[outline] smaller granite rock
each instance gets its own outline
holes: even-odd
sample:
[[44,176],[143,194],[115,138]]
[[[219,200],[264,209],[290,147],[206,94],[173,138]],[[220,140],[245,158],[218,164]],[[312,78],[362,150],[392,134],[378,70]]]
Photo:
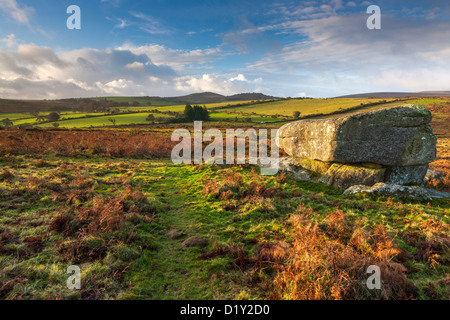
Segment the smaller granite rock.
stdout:
[[313,179],[310,172],[299,165],[297,161],[290,157],[284,157],[286,158],[281,158],[278,163],[279,167],[279,171],[282,172],[292,175],[295,179],[303,181],[313,181]]
[[182,244],[183,247],[206,247],[209,243],[208,239],[207,239],[203,237],[196,236],[192,236],[184,241]]
[[424,179],[427,183],[428,182],[432,180],[442,181],[444,180],[444,176],[443,175],[440,171],[430,168],[428,168]]
[[388,168],[386,173],[388,177],[385,182],[389,184],[399,184],[397,185],[415,184],[422,185],[428,169],[430,167],[427,165],[421,165],[419,166],[404,166],[392,167]]
[[379,182],[382,182],[384,179],[386,169],[382,168],[369,168],[361,166],[351,165],[346,165],[335,163],[329,169],[318,181],[322,183],[342,189],[346,189],[354,185],[362,185],[371,186]]
[[360,185],[353,186],[347,189],[344,193],[344,195],[350,195],[360,193],[365,193],[379,195],[397,197],[395,198],[423,201],[432,201],[432,196],[428,193],[426,189],[419,187],[413,187],[382,183],[378,183],[371,187]]
[[174,229],[170,231],[166,234],[167,239],[168,238],[174,240],[184,237],[186,234],[186,233],[178,231]]

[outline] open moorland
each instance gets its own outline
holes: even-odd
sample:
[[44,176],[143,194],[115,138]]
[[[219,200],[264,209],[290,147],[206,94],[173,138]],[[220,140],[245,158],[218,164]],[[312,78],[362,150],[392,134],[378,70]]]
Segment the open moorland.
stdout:
[[[135,98],[107,98],[99,98],[86,102],[82,102],[78,105],[74,102],[68,103],[63,107],[64,100],[40,102],[44,105],[35,105],[31,111],[16,113],[12,112],[0,113],[0,122],[6,119],[12,121],[8,126],[24,128],[37,127],[83,128],[129,126],[157,123],[171,123],[184,112],[185,104],[171,105],[154,105],[151,100],[137,100]],[[255,123],[268,122],[286,122],[307,117],[317,117],[360,110],[370,110],[388,106],[392,106],[409,103],[415,103],[424,99],[359,99],[337,98],[335,99],[277,99],[221,102],[217,103],[199,104],[206,106],[210,112],[211,120],[218,122],[251,122]],[[59,119],[47,119],[52,110],[59,113]],[[4,106],[4,110],[12,110],[14,106],[10,108]],[[146,120],[150,114],[153,120]]]
[[[5,120],[0,135],[0,299],[365,299],[450,299],[450,204],[447,198],[423,202],[365,195],[343,195],[343,191],[325,185],[298,181],[282,173],[274,176],[261,176],[258,167],[247,165],[174,165],[170,158],[172,147],[171,134],[175,128],[193,129],[193,124],[175,122],[184,109],[184,104],[159,105],[147,99],[134,106],[111,106],[102,110],[82,111],[58,106],[59,119],[47,119],[53,108],[1,113],[0,121]],[[337,99],[271,99],[227,101],[207,104],[211,120],[204,123],[204,128],[276,128],[295,119],[322,117],[412,103],[423,104],[433,113],[432,128],[438,140],[438,155],[431,167],[444,173],[444,179],[430,181],[428,187],[450,192],[450,98]],[[369,290],[365,284],[369,265],[380,265],[383,285],[381,290]],[[66,287],[67,267],[77,264],[81,270],[82,290],[70,290]]]

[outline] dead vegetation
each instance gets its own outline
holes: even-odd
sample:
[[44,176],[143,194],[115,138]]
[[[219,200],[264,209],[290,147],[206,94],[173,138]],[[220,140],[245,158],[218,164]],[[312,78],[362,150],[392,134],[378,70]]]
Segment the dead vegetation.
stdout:
[[428,186],[432,188],[448,192],[450,192],[450,102],[444,101],[438,103],[434,103],[426,107],[433,113],[433,119],[431,125],[434,133],[438,139],[437,150],[437,160],[430,164],[430,167],[442,173],[442,179],[433,179],[428,182]]
[[[153,223],[157,210],[138,186],[134,186],[122,180],[113,196],[99,195],[94,188],[97,184],[93,177],[79,169],[88,169],[83,164],[75,165],[61,162],[57,165],[39,160],[34,166],[39,169],[46,168],[47,174],[43,176],[31,175],[25,177],[6,170],[5,176],[21,188],[11,189],[1,194],[0,200],[10,204],[1,206],[9,210],[15,210],[28,212],[0,227],[0,255],[4,258],[25,262],[36,258],[41,254],[51,253],[53,261],[70,265],[83,263],[103,265],[111,270],[117,293],[109,292],[101,279],[95,281],[97,288],[90,298],[103,298],[102,292],[108,292],[108,296],[114,296],[122,290],[122,276],[133,257],[137,258],[145,249],[156,250],[136,230],[144,223]],[[0,270],[0,298],[16,299],[33,298],[33,295],[27,296],[21,294],[14,287],[25,285],[24,274],[28,273],[21,271],[16,274],[6,274]],[[118,248],[133,255],[123,255],[119,258],[110,258],[115,262],[110,265],[103,260],[117,253]],[[116,172],[130,165],[126,162],[108,165],[109,169]],[[37,206],[42,198],[48,198],[46,207],[54,207],[49,210],[36,209],[27,211]],[[83,291],[80,295],[86,298],[87,293]],[[3,220],[9,215],[2,215]]]
[[[234,199],[235,200],[239,200],[239,204],[254,203],[266,198],[280,198],[288,196],[281,188],[280,185],[274,186],[268,186],[265,180],[252,168],[252,170],[247,181],[245,181],[240,173],[230,169],[224,170],[221,174],[220,178],[216,180],[206,179],[203,180],[205,184],[204,188],[202,191],[205,197],[211,196],[211,197],[225,201]],[[278,181],[282,182],[285,176],[281,174],[281,178],[277,177]]]
[[[325,223],[321,224],[312,221],[314,211],[301,204],[296,213],[291,216],[288,222],[293,227],[294,239],[290,247],[280,246],[264,251],[265,256],[272,261],[278,262],[278,272],[273,283],[272,299],[328,300],[333,299],[410,299],[415,297],[417,289],[406,277],[406,268],[394,260],[402,251],[393,245],[393,241],[383,226],[376,226],[370,230],[349,223],[339,209],[329,214]],[[367,287],[365,282],[368,277],[366,273],[367,268],[372,265],[380,266],[382,278],[382,289],[372,293]]]
[[[14,130],[12,131],[0,131],[0,155],[13,154],[53,154],[61,156],[98,155],[103,156],[126,157],[136,157],[159,158],[170,156],[174,143],[170,141],[170,136],[160,134],[139,132],[113,131],[74,131]],[[46,162],[38,162],[37,166],[45,166]]]

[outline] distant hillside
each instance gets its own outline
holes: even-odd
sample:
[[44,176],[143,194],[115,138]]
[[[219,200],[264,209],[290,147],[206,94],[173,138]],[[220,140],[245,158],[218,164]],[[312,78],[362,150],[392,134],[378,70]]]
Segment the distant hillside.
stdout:
[[335,98],[397,98],[416,97],[420,98],[421,97],[450,97],[450,91],[423,91],[419,92],[382,92],[364,93],[348,95],[340,96]]
[[81,104],[86,104],[90,101],[106,102],[120,104],[131,104],[135,103],[140,106],[145,106],[149,105],[156,106],[192,104],[204,104],[228,102],[239,101],[249,101],[258,100],[277,99],[277,98],[259,93],[243,93],[230,96],[226,96],[210,92],[196,93],[184,96],[170,97],[103,97],[76,99],[44,100],[22,100],[0,99],[0,113],[16,113],[33,112],[56,111],[68,111],[78,107]]
[[0,99],[0,113],[17,113],[34,112],[41,111],[39,112],[52,111],[64,111],[71,110],[78,103],[74,100],[18,100],[4,99]]
[[188,103],[191,104],[200,104],[217,103],[239,101],[266,100],[271,99],[278,99],[278,98],[270,96],[265,95],[261,93],[244,93],[228,96],[226,96],[210,92],[206,92],[202,93],[196,93],[184,96],[174,97],[162,98],[162,100],[174,102],[182,104]]
[[238,94],[230,96],[227,97],[227,101],[243,101],[262,100],[266,100],[279,99],[278,97],[268,96],[261,93],[240,93],[242,94]]
[[202,93],[196,93],[184,96],[172,97],[166,97],[161,99],[161,100],[166,101],[170,101],[174,104],[199,104],[218,103],[227,101],[225,96],[218,94],[210,92],[206,92]]

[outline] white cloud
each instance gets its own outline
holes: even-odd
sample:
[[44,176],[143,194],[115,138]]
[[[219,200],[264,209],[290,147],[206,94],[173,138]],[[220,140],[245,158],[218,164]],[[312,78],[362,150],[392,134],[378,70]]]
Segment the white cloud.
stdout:
[[[321,1],[319,4],[319,1],[306,1],[278,2],[274,4],[274,9],[270,11],[271,14],[275,14],[280,15],[284,17],[293,17],[301,19],[314,19],[326,17],[331,15],[344,8],[343,1],[341,0],[329,0],[327,1]],[[350,1],[350,7],[354,1]]]
[[65,83],[73,84],[82,89],[86,91],[92,91],[96,89],[96,87],[91,86],[85,82],[79,81],[75,79],[71,78],[65,81]]
[[6,45],[9,48],[15,47],[17,45],[17,41],[15,35],[13,34],[9,34],[7,37],[2,39],[2,40]]
[[213,92],[221,94],[229,94],[236,91],[233,82],[225,79],[220,79],[218,76],[209,74],[204,74],[200,76],[185,76],[175,79],[175,86],[177,90],[185,92]]
[[52,49],[45,47],[39,47],[33,44],[20,44],[15,54],[20,61],[31,64],[37,65],[46,63],[58,67],[63,68],[67,66],[67,63],[57,56],[57,55]]
[[435,67],[431,68],[415,68],[411,70],[404,69],[390,70],[389,71],[385,70],[381,71],[376,77],[371,78],[370,83],[374,86],[390,88],[406,88],[410,91],[431,91],[450,90],[450,74],[443,72],[440,67]]
[[248,82],[248,81],[243,74],[239,74],[239,75],[230,79],[230,81],[239,81]]
[[138,72],[143,72],[145,71],[145,67],[144,63],[135,61],[135,62],[125,65],[124,68],[126,70],[130,70]]
[[151,44],[143,46],[136,46],[128,43],[116,48],[119,50],[127,50],[137,55],[145,55],[157,66],[165,65],[178,70],[184,70],[187,66],[194,65],[201,65],[219,60],[224,55],[219,47],[215,48],[190,50],[171,49],[158,44]]
[[111,95],[117,95],[131,87],[135,87],[136,85],[133,81],[125,79],[117,79],[119,80],[114,80],[106,83],[96,82],[97,87],[98,87],[104,92]]
[[[365,15],[349,15],[343,16],[335,15],[324,18],[308,20],[293,20],[270,26],[281,32],[297,34],[301,40],[284,46],[278,51],[269,53],[263,58],[248,66],[254,72],[270,72],[274,73],[301,72],[298,78],[308,92],[315,94],[319,92],[326,96],[337,94],[352,93],[365,90],[372,91],[398,90],[407,91],[433,87],[448,90],[450,82],[446,72],[450,67],[449,55],[450,51],[450,21],[420,21],[413,19],[392,17],[386,14],[383,18],[383,29],[373,32],[365,27]],[[315,88],[307,88],[314,83]],[[434,72],[423,72],[429,70]]]
[[125,20],[121,19],[120,20],[120,24],[119,24],[114,27],[122,29],[123,28],[127,26],[128,26],[128,25]]
[[109,95],[153,95],[170,96],[192,92],[211,91],[226,94],[232,94],[252,91],[261,84],[262,79],[249,80],[242,74],[216,74],[206,73],[199,75],[186,75],[186,71],[193,66],[202,65],[206,61],[215,61],[221,54],[219,49],[193,50],[189,51],[172,49],[157,45],[152,45],[140,47],[125,45],[119,48],[111,48],[103,50],[88,48],[60,52],[56,53],[52,49],[31,44],[20,44],[17,48],[9,51],[0,51],[0,95],[4,98],[39,99],[53,98],[86,97]]
[[110,21],[115,23],[114,28],[121,29],[125,28],[126,27],[131,25],[124,19],[118,18],[118,19],[107,17],[105,18]]
[[0,10],[4,12],[18,22],[24,24],[28,24],[31,16],[34,11],[34,9],[30,7],[19,7],[19,6],[16,0],[0,0]]
[[231,82],[237,81],[250,84],[260,84],[263,82],[263,78],[261,77],[256,78],[252,80],[247,79],[247,77],[243,74],[238,74],[238,75],[229,79]]
[[88,48],[56,53],[52,49],[31,44],[20,44],[16,50],[8,51],[0,51],[0,84],[2,96],[12,98],[28,98],[39,99],[53,97],[63,98],[68,97],[80,97],[104,95],[132,95],[169,93],[173,92],[171,84],[172,79],[177,76],[176,72],[168,66],[157,66],[145,55],[137,55],[127,50],[109,49],[101,50]]
[[169,34],[172,32],[171,28],[167,27],[165,24],[158,19],[152,16],[145,14],[141,12],[131,11],[130,14],[139,20],[139,23],[137,24],[141,30],[153,35],[158,34]]
[[213,92],[225,95],[230,95],[245,92],[258,92],[260,87],[256,86],[256,84],[261,83],[260,78],[256,81],[248,81],[242,73],[231,79],[229,74],[201,74],[203,75],[184,76],[176,78],[174,83],[177,90],[188,93],[193,92]]

